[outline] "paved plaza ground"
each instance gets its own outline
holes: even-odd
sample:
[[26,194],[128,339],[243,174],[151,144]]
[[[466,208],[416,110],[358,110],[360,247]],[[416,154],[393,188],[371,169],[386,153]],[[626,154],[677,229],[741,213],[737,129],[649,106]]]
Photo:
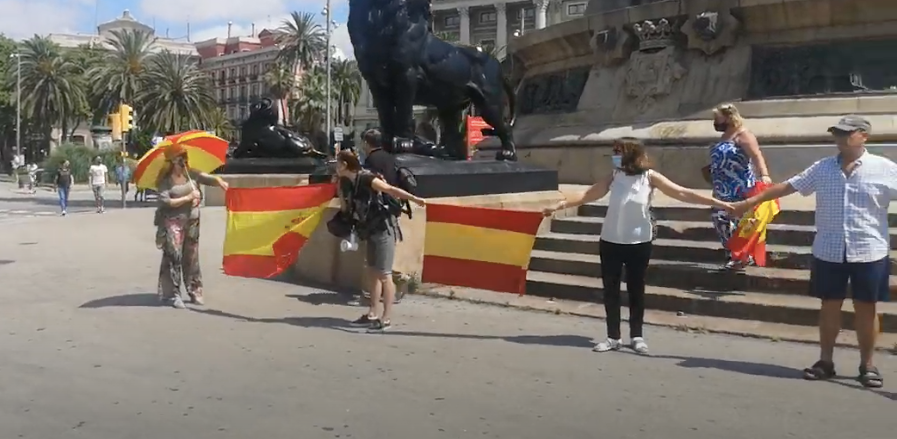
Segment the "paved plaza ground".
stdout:
[[812,383],[796,378],[818,355],[814,346],[724,336],[691,334],[649,326],[647,336],[653,355],[645,358],[624,352],[599,354],[590,352],[592,338],[603,337],[603,321],[585,318],[529,312],[416,296],[397,306],[393,333],[371,336],[343,327],[362,310],[340,304],[334,294],[280,282],[224,277],[220,265],[225,213],[219,208],[203,209],[202,251],[208,303],[205,309],[177,310],[154,305],[159,255],[153,244],[152,209],[136,208],[58,217],[36,217],[0,223],[0,438],[56,439],[351,438],[365,439],[496,438],[528,439],[565,438],[727,438],[895,438],[897,431],[897,357],[881,354],[877,359],[887,383],[879,392],[863,390],[852,380],[857,364],[856,351],[840,350],[837,359],[842,378],[829,383]]

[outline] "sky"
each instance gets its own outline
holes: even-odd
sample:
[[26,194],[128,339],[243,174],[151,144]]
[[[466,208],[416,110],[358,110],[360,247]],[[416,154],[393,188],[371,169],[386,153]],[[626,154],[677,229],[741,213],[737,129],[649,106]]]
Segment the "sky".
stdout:
[[[36,34],[41,35],[52,33],[96,33],[96,22],[103,23],[119,17],[126,8],[137,21],[155,27],[157,36],[186,39],[188,21],[190,25],[190,41],[195,42],[216,37],[226,38],[228,22],[233,21],[232,35],[250,35],[253,22],[257,32],[265,28],[276,28],[294,11],[315,13],[323,27],[325,20],[321,14],[326,4],[326,0],[0,0],[0,33],[15,39],[28,38]],[[352,58],[353,51],[345,26],[348,9],[348,0],[332,0],[333,20],[337,22],[337,27],[333,34],[332,44],[336,46],[338,56]]]

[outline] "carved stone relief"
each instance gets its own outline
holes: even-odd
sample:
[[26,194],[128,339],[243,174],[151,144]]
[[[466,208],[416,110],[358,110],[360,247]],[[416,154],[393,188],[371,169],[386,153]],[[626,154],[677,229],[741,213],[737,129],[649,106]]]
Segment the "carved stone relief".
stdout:
[[649,109],[656,101],[672,92],[674,82],[684,77],[687,71],[676,59],[676,47],[670,46],[655,52],[640,51],[632,54],[626,73],[625,91],[627,95],[635,100],[638,110],[643,112]]
[[576,110],[590,72],[590,67],[585,66],[558,72],[530,77],[524,80],[519,94],[520,104],[520,114],[524,115],[539,114],[562,113],[572,112]]
[[618,27],[613,27],[602,31],[591,31],[590,45],[596,58],[596,66],[608,66],[628,59],[632,50],[631,37],[629,33]]
[[682,33],[686,35],[688,42],[688,49],[700,50],[707,55],[712,55],[736,44],[738,32],[741,25],[738,19],[731,14],[730,9],[727,8],[719,11],[706,11],[691,17],[684,23],[681,29]]

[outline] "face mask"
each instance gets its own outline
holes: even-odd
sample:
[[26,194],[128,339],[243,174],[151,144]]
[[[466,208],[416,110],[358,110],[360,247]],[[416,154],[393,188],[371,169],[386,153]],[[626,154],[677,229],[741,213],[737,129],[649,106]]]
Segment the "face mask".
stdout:
[[622,156],[620,155],[613,155],[611,158],[613,166],[618,169],[622,167]]
[[713,127],[714,125],[714,129],[718,132],[724,132],[726,131],[728,127],[728,123],[724,122],[722,123],[714,122]]

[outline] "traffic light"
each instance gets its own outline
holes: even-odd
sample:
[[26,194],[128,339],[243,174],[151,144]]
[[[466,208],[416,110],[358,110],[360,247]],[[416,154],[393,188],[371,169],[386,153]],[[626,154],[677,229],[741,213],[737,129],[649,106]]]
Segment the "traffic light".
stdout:
[[114,113],[107,116],[107,122],[111,130],[112,141],[119,141],[122,139],[121,118],[120,113]]
[[134,128],[133,121],[134,116],[133,112],[133,108],[126,104],[121,104],[119,113],[121,118],[120,124],[122,132],[130,132]]

